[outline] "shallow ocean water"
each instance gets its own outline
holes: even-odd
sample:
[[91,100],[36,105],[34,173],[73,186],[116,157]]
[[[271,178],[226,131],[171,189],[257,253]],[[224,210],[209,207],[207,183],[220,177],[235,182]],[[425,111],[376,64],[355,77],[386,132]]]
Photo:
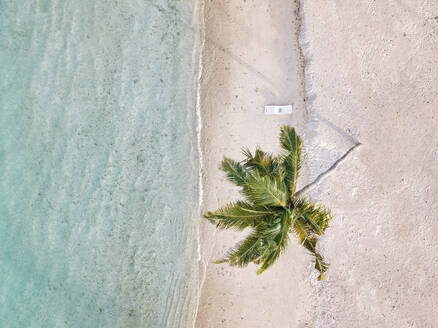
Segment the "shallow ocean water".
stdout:
[[196,88],[198,64],[198,16],[196,0],[99,0],[36,0],[24,1],[0,0],[0,327],[179,327],[190,321],[193,314],[197,276],[198,159],[196,125]]

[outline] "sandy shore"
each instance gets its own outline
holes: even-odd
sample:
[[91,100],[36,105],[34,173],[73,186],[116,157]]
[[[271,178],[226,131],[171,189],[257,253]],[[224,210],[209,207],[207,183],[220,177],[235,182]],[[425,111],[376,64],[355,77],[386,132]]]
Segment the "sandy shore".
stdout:
[[[315,0],[303,2],[305,52],[308,96],[311,101],[308,105],[314,123],[309,127],[313,132],[309,156],[315,163],[322,163],[333,150],[357,140],[364,145],[318,187],[312,195],[332,208],[336,216],[323,244],[325,254],[332,263],[327,281],[318,285],[319,294],[316,327],[332,328],[349,327],[361,328],[376,327],[437,327],[438,319],[438,239],[438,82],[438,1],[366,1],[356,2]],[[312,168],[312,173],[319,171]]]
[[[207,1],[205,5],[205,28],[206,38],[203,59],[202,89],[201,94],[203,170],[204,197],[202,211],[213,210],[226,203],[239,197],[234,187],[225,181],[223,173],[217,168],[224,155],[239,159],[242,146],[253,148],[258,145],[267,150],[278,150],[279,127],[284,124],[295,126],[304,133],[306,112],[303,100],[304,92],[302,81],[303,68],[298,47],[296,12],[296,3],[289,1]],[[219,258],[243,236],[242,234],[216,230],[211,224],[203,223],[201,227],[202,256],[206,270],[198,314],[197,327],[297,327],[307,321],[316,302],[316,291],[311,285],[309,277],[309,260],[304,251],[292,243],[287,254],[276,265],[261,276],[257,276],[255,265],[244,269],[231,268],[226,265],[209,264]],[[293,104],[296,110],[292,116],[267,116],[262,113],[263,106],[269,104]],[[302,182],[306,183],[306,174],[303,174]]]
[[[293,241],[277,264],[261,276],[256,276],[254,266],[242,269],[210,264],[243,236],[237,233],[219,231],[207,223],[201,223],[202,266],[205,270],[196,327],[276,327],[435,327],[438,320],[436,273],[438,269],[438,220],[438,137],[437,133],[438,89],[438,4],[434,1],[390,1],[383,3],[368,1],[351,6],[346,2],[320,0],[303,2],[301,10],[297,12],[297,3],[290,1],[228,1],[205,2],[205,42],[201,97],[204,200],[203,210],[213,210],[238,197],[236,190],[227,182],[217,166],[224,155],[240,159],[240,147],[258,145],[267,150],[278,151],[278,130],[283,123],[295,126],[304,139],[305,165],[300,182],[302,187],[327,169],[358,141],[364,145],[355,151],[310,193],[312,198],[330,207],[336,216],[320,246],[331,264],[326,282],[316,282],[309,258]],[[296,109],[292,116],[270,117],[262,114],[262,105],[292,103]]]

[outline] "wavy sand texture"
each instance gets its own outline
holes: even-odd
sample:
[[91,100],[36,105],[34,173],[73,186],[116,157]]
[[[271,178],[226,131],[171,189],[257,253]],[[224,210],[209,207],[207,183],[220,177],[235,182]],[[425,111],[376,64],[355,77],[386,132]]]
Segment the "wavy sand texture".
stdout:
[[311,115],[319,120],[318,133],[311,141],[317,155],[338,144],[328,143],[335,128],[348,132],[363,144],[353,157],[319,186],[318,195],[337,215],[324,243],[325,253],[332,265],[327,281],[318,286],[320,293],[316,328],[415,327],[438,327],[438,286],[436,282],[438,267],[438,220],[438,136],[437,132],[438,88],[438,2],[434,0],[425,1],[401,0],[355,2],[315,0],[303,1],[305,53],[309,60],[306,68]]
[[[224,154],[238,157],[241,145],[258,145],[276,151],[278,129],[281,124],[293,124],[303,136],[306,149],[306,164],[302,182],[307,183],[328,168],[357,142],[364,144],[311,191],[311,196],[332,208],[336,217],[321,246],[331,265],[326,282],[315,284],[307,255],[293,244],[277,265],[258,278],[254,268],[232,269],[224,265],[207,265],[196,327],[325,327],[367,327],[435,327],[438,321],[436,273],[438,269],[438,220],[438,137],[437,133],[438,85],[438,5],[436,1],[395,0],[358,2],[325,0],[303,1],[297,15],[298,3],[289,1],[207,1],[205,7],[206,41],[202,81],[201,106],[203,121],[202,147],[203,155],[204,209],[213,209],[237,197],[216,166]],[[215,231],[214,227],[202,223],[201,230],[203,264],[222,255],[237,239],[238,234]],[[261,111],[262,104],[293,102],[297,110],[292,117],[265,117]],[[300,56],[297,34],[301,26],[304,57]]]

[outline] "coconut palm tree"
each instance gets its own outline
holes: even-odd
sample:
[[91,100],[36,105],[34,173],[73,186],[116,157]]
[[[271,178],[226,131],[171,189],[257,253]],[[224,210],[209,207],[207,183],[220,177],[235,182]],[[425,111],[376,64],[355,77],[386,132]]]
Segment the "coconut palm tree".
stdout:
[[245,199],[233,202],[214,212],[208,212],[204,217],[221,229],[234,229],[240,231],[249,228],[250,232],[244,240],[239,243],[226,254],[224,258],[214,263],[228,263],[233,266],[245,266],[252,262],[260,266],[256,274],[261,274],[277,260],[288,244],[290,234],[296,235],[300,244],[306,248],[313,256],[315,261],[315,268],[320,273],[318,279],[322,280],[328,267],[316,247],[319,238],[325,231],[331,218],[330,211],[300,196],[296,191],[298,177],[301,164],[301,153],[302,143],[301,139],[296,133],[294,128],[282,126],[280,136],[280,140],[283,153],[277,156],[257,149],[253,155],[247,148],[242,151],[246,159],[240,162],[224,157],[220,167],[226,174],[228,180],[240,187]]

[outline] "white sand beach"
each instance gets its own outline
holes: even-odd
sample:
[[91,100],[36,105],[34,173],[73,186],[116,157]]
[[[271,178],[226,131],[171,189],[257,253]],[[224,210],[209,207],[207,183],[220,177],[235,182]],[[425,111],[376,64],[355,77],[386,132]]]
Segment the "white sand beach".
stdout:
[[[304,104],[303,69],[298,46],[298,23],[294,18],[297,8],[294,2],[279,1],[257,2],[224,1],[219,4],[207,1],[205,9],[206,38],[203,59],[204,64],[202,77],[201,110],[203,125],[202,136],[204,196],[203,211],[212,210],[240,197],[235,188],[224,179],[224,174],[217,168],[224,154],[240,160],[242,146],[253,148],[257,145],[268,150],[275,151],[279,149],[278,138],[280,126],[286,124],[297,126],[300,133],[304,133],[307,114]],[[292,243],[287,253],[276,265],[261,276],[256,276],[256,266],[240,269],[209,263],[219,258],[244,235],[227,231],[217,231],[211,224],[203,222],[201,226],[203,260],[207,266],[198,313],[197,327],[278,327],[286,322],[292,327],[306,323],[317,303],[316,290],[311,284],[309,277],[309,259],[301,247]],[[263,106],[270,104],[292,104],[295,108],[293,115],[269,116],[263,114]],[[301,180],[306,182],[305,173]]]
[[[438,88],[438,7],[437,1],[393,0],[385,2],[367,1],[353,4],[346,1],[262,1],[240,0],[210,1],[204,4],[205,38],[201,84],[202,147],[203,211],[213,210],[240,196],[235,188],[226,181],[218,166],[223,156],[241,159],[240,149],[245,145],[252,149],[258,144],[263,150],[278,151],[279,126],[286,124],[296,127],[304,142],[304,165],[300,179],[300,187],[306,185],[332,165],[358,142],[362,143],[307,195],[331,209],[335,217],[320,245],[323,254],[331,264],[326,281],[318,282],[309,257],[294,240],[276,264],[260,276],[256,276],[256,267],[251,265],[244,269],[211,263],[242,238],[244,234],[218,230],[207,222],[201,222],[202,280],[196,328],[230,327],[267,328],[340,327],[435,327],[438,320],[438,288],[436,282],[438,267],[438,136],[437,132]],[[265,116],[261,110],[268,104],[293,104],[293,115]]]

